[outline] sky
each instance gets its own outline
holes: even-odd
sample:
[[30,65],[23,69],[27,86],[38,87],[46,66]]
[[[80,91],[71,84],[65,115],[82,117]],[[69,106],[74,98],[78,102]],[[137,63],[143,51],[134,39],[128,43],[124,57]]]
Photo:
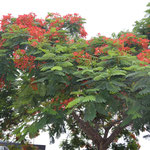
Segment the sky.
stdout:
[[[1,0],[0,3],[0,17],[1,19],[3,15],[8,15],[6,14],[11,13],[15,18],[19,15],[26,14],[32,12],[36,14],[38,18],[45,18],[48,12],[56,12],[62,14],[60,15],[65,15],[69,13],[77,13],[82,17],[86,19],[86,21],[85,28],[88,34],[88,39],[93,37],[100,33],[100,34],[105,36],[110,37],[113,32],[115,33],[119,33],[120,31],[124,31],[128,30],[131,31],[135,22],[135,21],[139,20],[143,18],[145,14],[144,12],[146,9],[146,5],[148,4],[149,0],[73,0],[75,1],[69,0],[23,0],[25,1],[19,0]],[[39,137],[33,140],[34,144],[44,144],[48,145],[46,150],[60,150],[58,145],[60,140],[57,141],[55,145],[49,145],[49,138],[47,133],[42,133]],[[139,150],[149,150],[150,142],[150,141],[146,140],[142,138],[143,134],[141,134],[139,140],[140,138],[141,149]],[[65,138],[66,134],[62,136]]]

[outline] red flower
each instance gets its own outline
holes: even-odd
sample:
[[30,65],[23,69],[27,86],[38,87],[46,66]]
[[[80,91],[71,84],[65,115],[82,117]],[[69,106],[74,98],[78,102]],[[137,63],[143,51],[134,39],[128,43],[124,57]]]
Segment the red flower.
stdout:
[[32,42],[31,46],[36,47],[38,43],[35,41],[33,42]]
[[11,14],[7,14],[9,15],[4,15],[2,20],[1,21],[1,29],[0,30],[4,31],[6,28],[6,26],[10,24],[11,22],[11,17],[12,19]]
[[56,39],[55,43],[59,43],[61,41],[57,40]]
[[14,59],[15,67],[19,69],[24,70],[28,68],[30,72],[33,68],[35,68],[35,66],[34,61],[36,57],[34,56],[30,56],[32,55],[28,56],[25,54],[25,50],[18,50],[13,53]]
[[4,40],[0,39],[0,49],[3,45],[3,44],[6,40],[7,39],[2,39]]
[[94,52],[95,55],[107,53],[108,52],[102,51],[107,47],[109,46],[107,45],[103,45],[105,46],[95,48],[95,54]]
[[28,30],[31,36],[32,37],[27,40],[35,39],[39,42],[40,42],[44,39],[44,35],[46,32],[46,30],[36,26],[31,26],[33,27],[28,28]]
[[38,90],[38,88],[37,83],[33,83],[31,82],[35,81],[35,77],[32,77],[30,80],[30,84],[32,88],[34,91]]
[[147,62],[149,65],[150,61],[150,49],[148,49],[143,51],[137,55],[137,58],[141,61]]
[[34,25],[34,20],[36,15],[33,13],[28,13],[30,14],[19,15],[18,18],[17,18],[15,23],[21,27],[21,28],[25,28],[30,27]]
[[0,79],[0,89],[2,89],[5,85],[5,81],[4,83],[3,75]]
[[74,57],[75,56],[78,56],[78,52],[73,52]]
[[36,19],[36,22],[39,23],[40,26],[42,27],[46,25],[46,23],[44,19]]
[[27,52],[23,49],[20,50],[21,54],[25,54]]
[[86,38],[87,34],[87,33],[83,27],[81,27],[80,30],[81,37],[82,37]]

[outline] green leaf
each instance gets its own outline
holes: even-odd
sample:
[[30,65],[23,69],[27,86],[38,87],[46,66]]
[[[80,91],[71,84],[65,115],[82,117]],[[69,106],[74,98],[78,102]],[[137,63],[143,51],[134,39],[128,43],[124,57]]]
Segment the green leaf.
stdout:
[[39,94],[42,98],[43,97],[46,95],[46,88],[44,84],[40,84],[38,88]]
[[[106,60],[111,58],[111,56],[109,55],[105,56],[103,56],[99,57],[100,60]],[[105,63],[104,61],[102,62]]]
[[95,105],[93,103],[89,103],[88,105],[87,103],[84,113],[84,120],[87,121],[92,121],[96,116],[96,112]]
[[50,33],[52,33],[56,32],[56,28],[54,27],[53,26],[50,30]]
[[117,56],[118,54],[117,55],[116,51],[109,50],[108,53],[110,56]]
[[52,115],[56,115],[57,113],[55,110],[49,107],[47,108],[46,108],[43,110],[41,111],[44,112],[48,113]]
[[2,57],[6,56],[6,54],[0,54],[0,57]]
[[106,83],[106,87],[108,91],[109,91],[113,94],[114,93],[116,93],[122,89],[120,87],[115,85],[111,82],[107,82],[109,83]]
[[97,67],[97,68],[92,69],[95,71],[101,71],[105,68],[101,67]]
[[81,102],[85,102],[96,101],[96,97],[92,95],[88,95],[90,96],[85,96],[82,100]]
[[63,67],[72,67],[73,65],[71,62],[67,61],[66,62],[62,62],[60,65]]
[[71,95],[82,95],[83,93],[81,90],[79,91],[74,91],[69,94]]
[[44,49],[40,47],[38,49],[43,52],[46,53],[50,53],[50,51],[46,49]]
[[100,114],[104,115],[108,115],[108,114],[105,108],[105,104],[103,107],[103,104],[99,103],[96,103],[95,106],[96,111]]
[[135,71],[139,68],[139,65],[132,65],[134,66],[126,67],[123,68],[124,70]]
[[53,66],[54,68],[54,64],[50,64],[52,65],[46,65],[42,66],[41,72],[42,71],[50,70]]
[[113,70],[113,73],[112,71],[111,76],[121,75],[125,76],[123,75],[126,75],[126,71],[122,70]]
[[150,88],[146,88],[142,90],[138,93],[141,95],[143,95],[150,94]]
[[140,108],[140,104],[139,106],[136,102],[135,104],[132,105],[134,106],[130,106],[128,111],[127,114],[132,116],[132,119],[141,118],[141,115],[139,114]]
[[89,73],[93,73],[93,70],[87,69],[85,70],[84,71],[83,69],[82,74]]
[[50,69],[53,71],[57,70],[60,71],[62,70],[62,67],[58,66],[54,66],[54,67]]
[[88,69],[88,67],[86,66],[79,66],[81,65],[77,66],[78,68],[83,69]]
[[46,60],[53,59],[57,56],[53,53],[48,53],[44,54],[42,57],[38,57],[34,60]]
[[96,102],[101,103],[102,103],[106,102],[106,98],[105,100],[101,95],[97,95],[96,98]]
[[7,49],[0,49],[0,53],[4,53],[8,51]]
[[93,88],[95,89],[87,89],[86,92],[89,93],[94,93],[100,90],[97,88]]
[[108,73],[104,73],[106,72],[102,73],[99,75],[95,77],[94,78],[93,80],[97,81],[102,79],[108,77]]
[[70,108],[74,106],[79,103],[83,103],[87,102],[94,101],[96,100],[95,96],[91,95],[87,96],[83,97],[85,96],[81,96],[75,99],[68,104],[66,108]]
[[55,51],[57,53],[66,52],[68,50],[67,47],[59,45],[57,45]]
[[125,86],[127,85],[122,82],[117,81],[113,80],[110,82],[116,86],[121,87],[127,87]]
[[132,116],[129,116],[125,118],[121,123],[121,127],[123,127],[132,122],[134,120],[130,117]]
[[77,104],[81,102],[81,100],[85,97],[81,97],[77,98],[72,101],[68,104],[66,108],[71,108]]

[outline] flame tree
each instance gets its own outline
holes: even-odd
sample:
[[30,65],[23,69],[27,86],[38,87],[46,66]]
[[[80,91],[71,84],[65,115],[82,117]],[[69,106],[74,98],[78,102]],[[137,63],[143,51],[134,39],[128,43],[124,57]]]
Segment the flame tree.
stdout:
[[[37,136],[40,130],[48,131],[50,136],[51,142],[54,142],[55,137],[59,137],[68,128],[71,133],[71,141],[68,140],[64,141],[62,147],[67,150],[86,146],[90,150],[98,149],[99,150],[105,150],[111,146],[114,149],[120,146],[132,149],[140,149],[135,134],[138,135],[140,131],[149,130],[149,113],[150,75],[149,71],[150,67],[150,49],[148,49],[149,40],[141,38],[132,33],[125,33],[114,39],[99,35],[91,40],[86,40],[87,33],[84,28],[84,19],[77,14],[70,14],[63,16],[56,13],[49,13],[45,19],[38,19],[34,13],[27,14],[19,15],[16,19],[10,14],[3,16],[1,21],[0,44],[0,100],[2,105],[0,107],[0,113],[1,123],[0,121],[1,138],[9,139],[12,135],[15,136],[16,140],[23,141],[28,137],[33,138]],[[120,145],[116,142],[121,136],[127,141],[127,145]]]

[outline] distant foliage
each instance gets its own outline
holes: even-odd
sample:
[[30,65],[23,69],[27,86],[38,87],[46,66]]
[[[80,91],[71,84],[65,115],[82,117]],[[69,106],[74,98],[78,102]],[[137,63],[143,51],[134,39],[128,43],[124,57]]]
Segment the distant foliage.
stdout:
[[146,13],[145,17],[139,21],[136,21],[134,27],[133,31],[141,35],[142,35],[146,36],[150,41],[150,10],[149,6],[150,8],[150,3],[147,4],[148,9],[145,11]]

